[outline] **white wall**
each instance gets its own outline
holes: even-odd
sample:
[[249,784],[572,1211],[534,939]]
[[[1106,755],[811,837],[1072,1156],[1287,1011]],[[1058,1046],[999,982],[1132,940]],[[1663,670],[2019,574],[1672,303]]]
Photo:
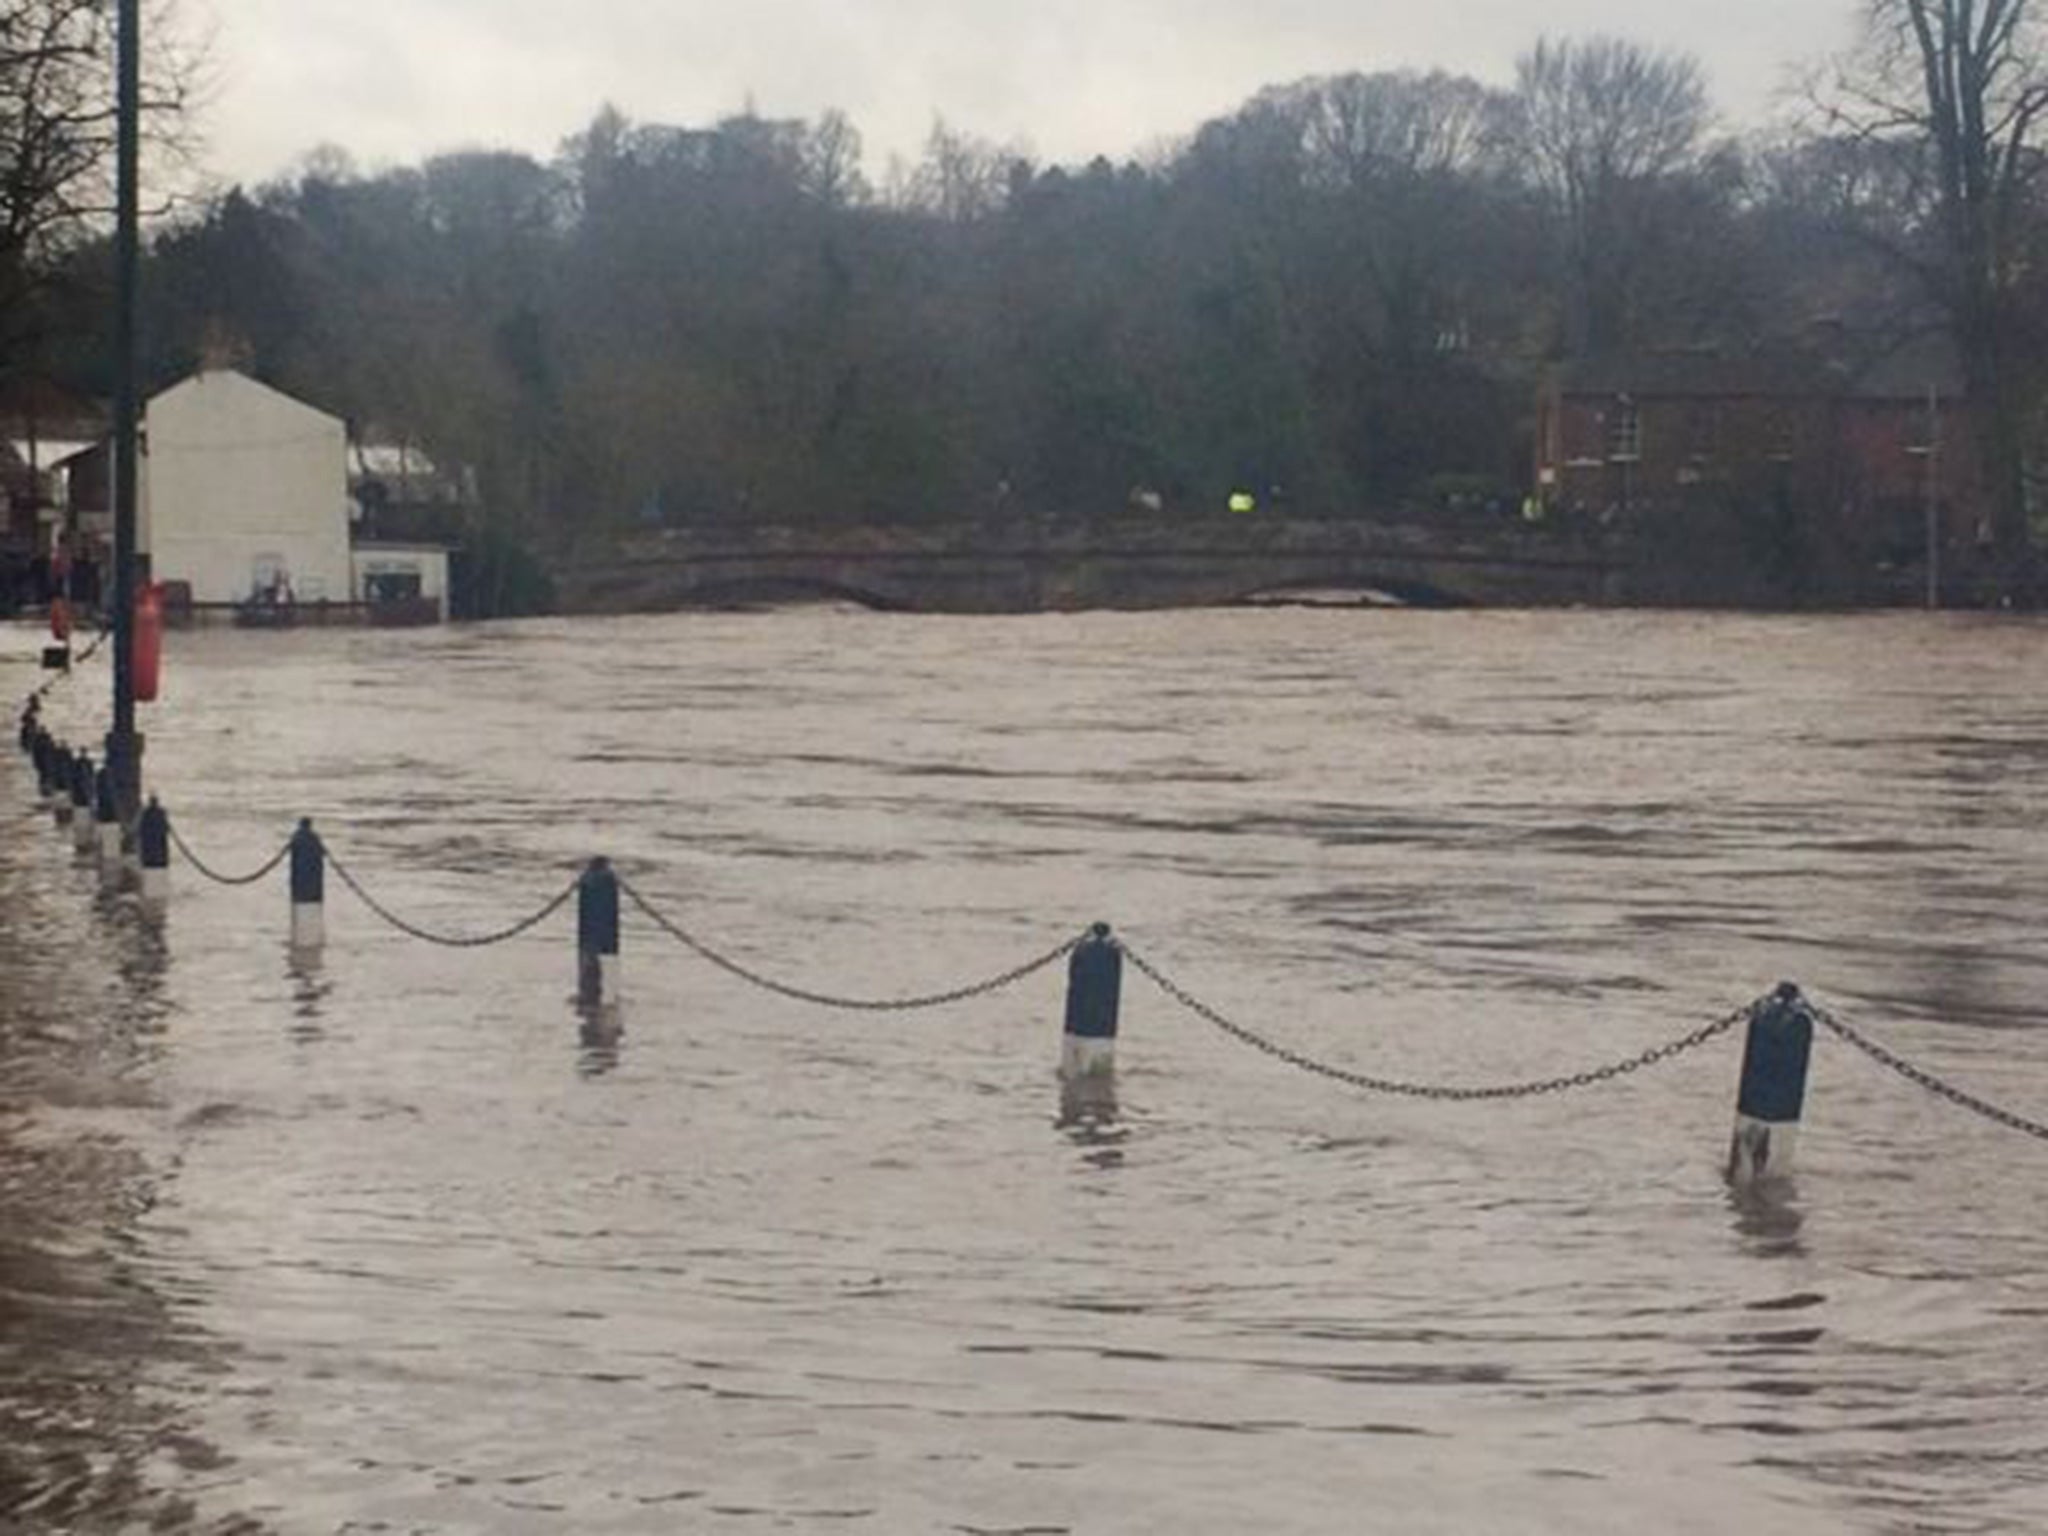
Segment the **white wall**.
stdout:
[[298,601],[350,601],[352,594],[343,422],[234,372],[215,371],[199,374],[153,398],[146,409],[147,450],[142,474],[139,547],[150,555],[153,579],[188,581],[197,602],[240,602],[250,597],[261,572],[281,563]]
[[448,552],[439,545],[419,545],[364,543],[354,549],[354,580],[351,596],[357,602],[369,602],[368,577],[383,573],[411,573],[420,579],[420,597],[436,602],[440,619],[445,621],[448,615]]

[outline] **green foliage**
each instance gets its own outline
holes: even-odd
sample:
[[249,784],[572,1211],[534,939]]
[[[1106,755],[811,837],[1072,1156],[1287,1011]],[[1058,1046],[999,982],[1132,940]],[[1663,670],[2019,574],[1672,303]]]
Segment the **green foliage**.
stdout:
[[531,549],[504,531],[485,525],[471,540],[455,551],[451,563],[450,612],[459,621],[539,615],[552,611],[554,604],[553,585],[543,565]]

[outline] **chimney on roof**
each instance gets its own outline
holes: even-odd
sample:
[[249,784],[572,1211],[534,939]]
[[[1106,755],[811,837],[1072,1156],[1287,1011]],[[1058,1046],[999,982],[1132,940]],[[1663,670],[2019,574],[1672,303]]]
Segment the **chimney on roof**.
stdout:
[[200,371],[246,370],[253,359],[253,347],[241,332],[216,315],[206,322],[199,345],[198,364]]

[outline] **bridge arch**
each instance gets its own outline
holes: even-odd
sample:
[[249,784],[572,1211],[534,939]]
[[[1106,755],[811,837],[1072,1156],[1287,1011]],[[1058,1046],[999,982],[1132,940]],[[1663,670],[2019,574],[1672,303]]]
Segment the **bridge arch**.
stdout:
[[[1474,607],[1473,600],[1435,581],[1412,575],[1393,575],[1320,572],[1265,581],[1231,599],[1235,606],[1285,605],[1294,601],[1310,607],[1309,596],[1318,593],[1353,593],[1358,606],[1382,606],[1439,609]],[[1348,606],[1332,602],[1326,606]]]
[[798,573],[716,576],[695,580],[673,594],[671,606],[679,611],[768,607],[821,602],[850,604],[878,612],[909,612],[915,607],[902,596],[832,578]]

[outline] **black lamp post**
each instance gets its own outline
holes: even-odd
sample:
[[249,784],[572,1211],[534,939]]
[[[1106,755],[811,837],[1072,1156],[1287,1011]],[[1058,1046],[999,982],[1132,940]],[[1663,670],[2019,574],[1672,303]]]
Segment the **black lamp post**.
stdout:
[[119,820],[131,824],[138,810],[142,741],[135,729],[133,629],[136,587],[139,395],[136,328],[139,218],[140,0],[117,0],[116,297],[113,332],[115,375],[113,470],[114,483],[113,680],[113,724],[106,743]]

